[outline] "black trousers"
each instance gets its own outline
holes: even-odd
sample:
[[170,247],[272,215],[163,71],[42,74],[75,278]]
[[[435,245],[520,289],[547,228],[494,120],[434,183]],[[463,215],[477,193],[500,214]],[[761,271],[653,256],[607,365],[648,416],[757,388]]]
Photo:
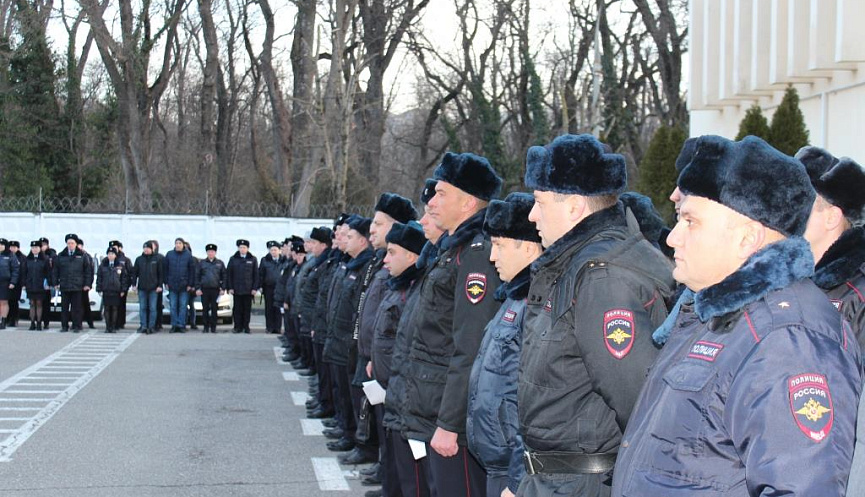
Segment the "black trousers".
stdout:
[[81,301],[82,307],[83,321],[87,322],[90,327],[93,327],[93,322],[92,311],[90,302],[89,297],[89,292],[81,291]]
[[334,406],[332,380],[329,365],[323,362],[322,357],[323,356],[324,344],[313,343],[313,347],[315,360],[315,366],[318,379],[319,394],[318,399],[323,410],[327,412],[334,412]]
[[486,491],[486,475],[482,467],[469,452],[465,446],[460,445],[457,455],[450,457],[443,457],[433,450],[427,442],[427,457],[429,461],[430,471],[429,476],[430,486],[434,494],[439,496],[458,497],[483,496]]
[[[286,339],[287,350],[301,355],[301,350],[299,340],[300,321],[298,316],[289,310],[285,310],[284,314],[282,314],[284,328],[284,335]],[[278,307],[276,311],[280,311]]]
[[311,337],[300,336],[298,341],[299,343],[299,350],[304,365],[305,365],[309,368],[315,368],[315,355],[313,351],[313,345]]
[[[394,435],[383,426],[384,404],[379,404],[374,407],[375,419],[379,440],[379,454],[380,468],[379,475],[382,482],[382,491],[384,497],[402,497],[397,469],[392,447],[393,442],[392,438]],[[399,433],[395,436],[399,437]]]
[[42,313],[43,328],[47,328],[50,322],[49,318],[49,314],[51,309],[52,290],[49,290],[46,294],[43,299],[43,315]]
[[244,330],[249,329],[253,296],[251,294],[243,295],[234,294],[234,308],[233,312],[234,318],[234,329],[239,330]]
[[212,329],[216,327],[217,321],[217,315],[219,294],[220,290],[217,288],[202,288],[201,300],[203,309],[203,325]]
[[106,330],[115,330],[119,328],[120,304],[116,305],[106,305],[104,308],[104,314],[105,324]]
[[162,329],[162,324],[164,305],[163,299],[164,289],[163,292],[157,293],[156,306],[156,324],[155,329]]
[[83,306],[82,300],[83,296],[83,291],[68,291],[62,291],[61,300],[61,325],[62,329],[69,329],[69,320],[71,312],[72,329],[80,330],[82,328]]
[[16,285],[15,288],[9,291],[9,298],[8,303],[9,307],[8,320],[11,324],[16,324],[19,318],[19,301],[21,297],[22,290],[20,285]]
[[275,307],[275,301],[274,296],[275,286],[271,285],[263,286],[263,291],[265,303],[265,308],[266,330],[269,333],[278,333],[281,329],[281,316],[279,308]]
[[431,490],[429,479],[429,455],[419,460],[415,460],[407,440],[398,433],[391,432],[390,439],[394,462],[396,468],[402,495],[406,497],[450,497],[445,495],[435,493]]
[[353,441],[357,425],[355,413],[352,404],[350,386],[350,376],[349,378],[347,367],[330,364],[331,374],[333,383],[332,387],[335,411],[337,420],[344,433],[344,437]]
[[123,328],[126,324],[126,312],[128,292],[124,292],[123,296],[121,296],[121,302],[119,308],[119,314],[118,329]]

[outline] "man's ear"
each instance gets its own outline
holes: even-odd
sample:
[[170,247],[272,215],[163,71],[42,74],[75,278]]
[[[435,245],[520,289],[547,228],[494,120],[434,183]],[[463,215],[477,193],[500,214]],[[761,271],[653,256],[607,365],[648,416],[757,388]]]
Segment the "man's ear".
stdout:
[[580,195],[569,195],[565,200],[565,202],[568,206],[568,220],[573,223],[579,223],[585,216],[586,211],[588,207],[587,198]]

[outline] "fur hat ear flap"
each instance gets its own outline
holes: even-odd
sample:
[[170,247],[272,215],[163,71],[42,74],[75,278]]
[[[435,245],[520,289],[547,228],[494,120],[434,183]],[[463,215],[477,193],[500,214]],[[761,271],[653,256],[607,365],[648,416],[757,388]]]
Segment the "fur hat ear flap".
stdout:
[[813,183],[838,163],[838,159],[831,154],[826,150],[822,148],[814,146],[807,146],[802,148],[795,154],[795,158],[802,162],[805,167],[809,177]]
[[680,174],[685,167],[690,163],[694,155],[698,138],[694,137],[686,140],[676,160],[675,165],[676,171]]

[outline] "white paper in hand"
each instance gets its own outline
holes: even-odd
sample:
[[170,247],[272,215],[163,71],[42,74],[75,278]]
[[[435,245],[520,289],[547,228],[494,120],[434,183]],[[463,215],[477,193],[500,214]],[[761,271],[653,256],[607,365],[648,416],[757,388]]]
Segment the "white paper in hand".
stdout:
[[426,445],[425,443],[417,440],[409,439],[408,442],[415,460],[419,460],[427,456]]
[[386,395],[386,391],[376,380],[372,380],[363,383],[363,389],[365,394],[371,405],[378,405],[384,403]]

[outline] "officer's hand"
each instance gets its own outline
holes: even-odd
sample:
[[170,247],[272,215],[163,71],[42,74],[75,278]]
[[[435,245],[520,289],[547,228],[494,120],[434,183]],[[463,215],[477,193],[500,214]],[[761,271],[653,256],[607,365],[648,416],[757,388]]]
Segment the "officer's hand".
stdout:
[[121,299],[125,294],[125,292],[121,292],[120,295]]
[[373,365],[372,361],[369,361],[366,366],[366,372],[368,377],[372,378],[372,375]]
[[9,289],[14,289],[15,284],[14,286],[14,284],[10,284],[9,287]]
[[230,295],[234,295],[234,291],[232,290],[230,290],[228,291]]
[[219,293],[220,297],[221,296],[225,294],[225,290],[220,290]]
[[187,292],[192,291],[193,289],[193,287],[189,286],[187,286]]
[[257,291],[256,290],[252,290],[251,293],[252,296],[256,296],[257,295]]
[[315,332],[316,331],[312,330],[310,332],[310,337],[313,338],[314,338]]
[[90,289],[90,287],[86,286],[82,288],[83,291],[88,292]]
[[195,292],[196,296],[202,296],[203,292],[200,290],[198,290]]
[[156,293],[161,293],[163,291],[162,287],[157,287],[155,290]]
[[287,310],[289,309],[289,305],[288,303],[284,303],[283,306],[283,308]]
[[454,457],[458,452],[459,448],[457,442],[457,433],[447,431],[439,427],[435,432],[430,443],[431,448],[443,457]]
[[501,496],[502,497],[515,497],[515,494],[511,492],[508,488],[506,488],[502,491]]

